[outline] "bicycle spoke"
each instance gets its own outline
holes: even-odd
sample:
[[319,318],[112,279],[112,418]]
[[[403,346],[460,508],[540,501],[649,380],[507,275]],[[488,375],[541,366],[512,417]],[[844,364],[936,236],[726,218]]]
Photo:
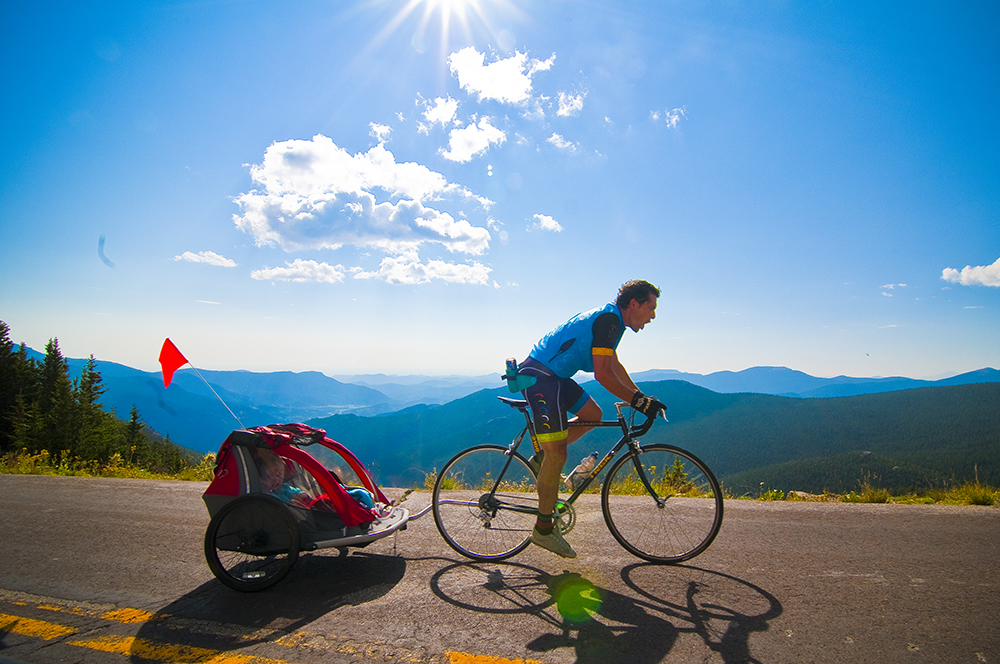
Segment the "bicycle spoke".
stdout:
[[666,499],[662,506],[651,496],[637,470],[634,455],[628,455],[619,460],[610,471],[602,493],[602,504],[606,522],[614,537],[633,554],[652,562],[673,563],[693,558],[709,546],[721,527],[723,503],[720,489],[710,470],[693,455],[669,446],[651,445],[644,448],[638,458],[645,478],[658,496]]
[[445,465],[436,481],[433,498],[435,521],[440,532],[450,546],[467,557],[483,560],[494,560],[506,558],[519,552],[527,546],[537,511],[537,497],[533,473],[525,460],[518,455],[508,456],[506,447],[484,445],[462,452]]

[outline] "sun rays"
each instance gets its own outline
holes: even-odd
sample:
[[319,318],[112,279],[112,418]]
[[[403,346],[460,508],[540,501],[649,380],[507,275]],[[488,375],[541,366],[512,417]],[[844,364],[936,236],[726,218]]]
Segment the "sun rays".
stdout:
[[[474,43],[485,35],[493,45],[503,50],[509,50],[512,44],[506,25],[513,21],[525,19],[526,13],[520,6],[526,3],[515,0],[405,0],[400,8],[379,32],[367,48],[372,49],[393,38],[398,39],[407,37],[414,50],[423,53],[436,46],[441,56],[446,56],[452,49]],[[380,1],[368,6],[385,5]]]

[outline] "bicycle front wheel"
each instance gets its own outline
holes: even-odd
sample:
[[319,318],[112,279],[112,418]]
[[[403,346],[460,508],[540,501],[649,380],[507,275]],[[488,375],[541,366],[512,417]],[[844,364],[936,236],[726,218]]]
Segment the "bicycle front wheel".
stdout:
[[[691,453],[669,445],[647,445],[638,453],[630,453],[619,459],[610,470],[602,488],[602,507],[606,523],[615,539],[632,554],[651,562],[665,564],[679,563],[699,555],[713,542],[721,527],[723,516],[723,497],[718,482],[708,467]],[[651,496],[639,475],[640,468],[656,494]]]
[[434,519],[440,534],[451,547],[466,557],[477,560],[501,560],[517,554],[528,546],[537,513],[537,493],[534,474],[525,458],[503,446],[480,445],[459,453],[443,467],[436,480],[432,498]]

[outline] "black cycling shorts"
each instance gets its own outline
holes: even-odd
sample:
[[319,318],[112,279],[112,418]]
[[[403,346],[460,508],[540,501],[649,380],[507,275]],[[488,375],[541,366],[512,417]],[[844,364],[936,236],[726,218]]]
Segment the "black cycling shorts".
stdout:
[[537,381],[534,385],[522,391],[531,409],[536,433],[540,442],[563,440],[568,436],[568,417],[577,412],[591,398],[584,389],[572,379],[559,377],[541,363],[529,357],[519,367],[518,374],[534,377]]

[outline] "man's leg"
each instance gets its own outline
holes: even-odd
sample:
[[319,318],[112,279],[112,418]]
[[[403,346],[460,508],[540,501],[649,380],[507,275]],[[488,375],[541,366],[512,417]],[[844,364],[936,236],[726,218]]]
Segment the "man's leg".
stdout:
[[[567,447],[570,442],[578,439],[590,428],[578,427],[570,427],[565,438],[554,440],[542,440],[540,443],[544,453],[537,480],[538,500],[538,516],[532,538],[535,543],[564,557],[575,557],[576,553],[554,528],[553,513],[558,497],[558,486],[561,479],[561,472],[567,460]],[[574,420],[595,421],[601,419],[601,411],[593,399],[588,399],[584,406],[578,410]]]
[[[601,409],[593,398],[589,398],[570,420],[571,423],[576,421],[593,422],[600,421],[603,415]],[[575,426],[569,428],[568,433],[567,445],[575,441],[592,429],[592,427],[579,427]]]
[[537,489],[539,498],[538,509],[540,515],[551,515],[558,498],[558,486],[561,480],[561,472],[567,460],[567,453],[568,437],[557,441],[541,442],[544,453],[537,480]]
[[[564,467],[568,457],[567,446],[578,439],[588,431],[590,427],[569,427],[567,437],[561,440],[544,442],[540,443],[544,453],[537,480],[537,487],[539,499],[538,510],[540,515],[551,515],[558,499],[558,486],[561,479],[561,472]],[[599,421],[602,416],[602,411],[593,398],[589,398],[570,421]]]
[[567,458],[567,436],[557,440],[540,441],[544,454],[537,479],[537,487],[539,499],[538,515],[531,536],[531,541],[541,547],[566,558],[576,558],[576,553],[564,539],[554,523],[553,512],[558,496],[558,487],[561,477],[561,471]]

